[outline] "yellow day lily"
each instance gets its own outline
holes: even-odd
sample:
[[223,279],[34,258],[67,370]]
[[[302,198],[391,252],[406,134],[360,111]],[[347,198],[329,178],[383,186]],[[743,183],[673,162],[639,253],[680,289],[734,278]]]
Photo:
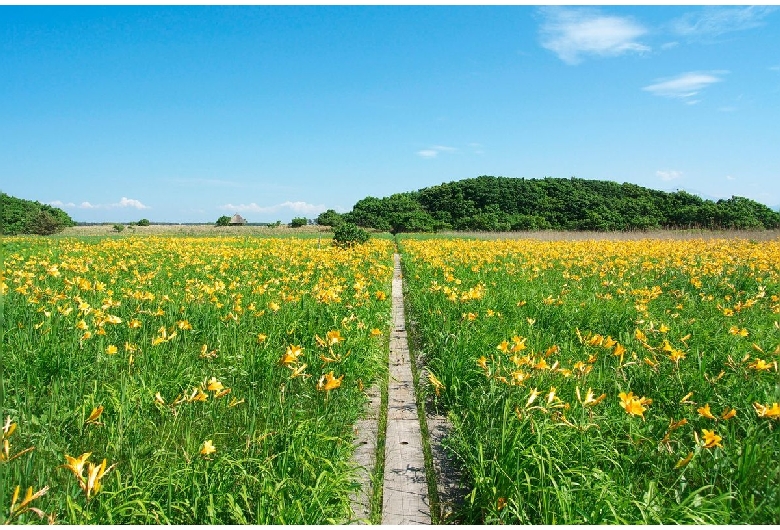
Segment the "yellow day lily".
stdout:
[[536,399],[540,393],[535,387],[531,392],[527,401],[526,406],[527,407],[531,405]]
[[219,392],[224,389],[224,388],[223,384],[219,381],[218,381],[216,377],[211,377],[211,378],[208,382],[207,386],[207,390],[210,391],[215,392]]
[[762,359],[756,358],[753,363],[749,364],[748,367],[757,370],[761,371],[765,370],[769,370],[775,365],[772,363],[768,363]]
[[765,417],[771,419],[780,419],[780,404],[774,402],[771,407],[769,405],[765,405],[758,403],[754,403],[753,406],[755,410],[758,417]]
[[[65,455],[66,462],[68,463],[62,466],[70,470],[76,478],[80,487],[85,493],[89,500],[93,494],[97,494],[101,488],[101,480],[104,475],[114,468],[116,464],[112,464],[110,467],[106,468],[106,459],[99,465],[87,461],[92,454],[88,452],[76,458]],[[84,476],[84,465],[87,464],[88,468],[87,477]]]
[[202,445],[201,449],[200,450],[200,454],[206,457],[216,452],[216,447],[213,445],[212,440],[206,440]]
[[281,359],[280,364],[284,365],[288,365],[296,363],[298,358],[302,353],[303,348],[301,346],[291,345],[287,347],[286,352]]
[[727,411],[722,414],[721,417],[723,420],[727,420],[732,418],[736,416],[737,412],[733,407],[730,411]]
[[440,394],[440,390],[444,389],[446,387],[441,382],[433,373],[429,372],[428,374],[428,378],[430,382],[433,386],[435,390],[436,395],[439,396]]
[[679,402],[679,403],[684,404],[682,403],[689,404],[695,404],[691,401],[688,401],[690,397],[691,398],[693,396],[694,392],[690,392],[684,396]]
[[306,377],[310,376],[304,372],[308,365],[305,363],[296,367],[292,366],[287,366],[292,370],[292,374],[290,375],[290,379],[301,376]]
[[230,402],[228,406],[230,408],[234,407],[240,404],[245,402],[245,399],[243,398],[239,400],[235,397],[233,397]]
[[103,412],[104,408],[101,404],[100,406],[93,408],[92,412],[85,422],[85,424],[92,424],[99,425],[98,419]]
[[[41,497],[47,493],[50,486],[46,486],[33,494],[33,487],[29,486],[21,503],[17,507],[21,486],[17,484],[12,497],[12,501],[10,506],[8,519],[4,523],[9,524],[13,519],[28,511],[30,511],[42,518],[46,515],[44,512],[37,508],[30,506],[33,501]],[[50,516],[50,523],[54,518]]]
[[91,452],[87,452],[76,458],[66,455],[65,456],[66,462],[68,463],[60,467],[64,467],[70,470],[79,481],[80,482],[84,482],[83,472],[85,463],[91,455]]
[[711,431],[703,428],[702,432],[704,445],[705,448],[722,447],[721,443],[719,442],[723,439],[713,431]]
[[341,335],[339,330],[333,330],[327,332],[326,337],[328,346],[329,345],[339,344],[337,343],[343,342],[344,338]]
[[709,404],[704,405],[706,406],[700,407],[696,410],[699,414],[699,415],[709,419],[716,419],[714,415],[711,413]]
[[619,343],[616,343],[616,345],[613,352],[613,355],[616,356],[620,358],[620,363],[622,364],[623,363],[624,355],[626,351],[625,347]]
[[317,385],[317,390],[329,392],[329,391],[340,387],[342,381],[345,375],[342,375],[338,378],[334,378],[332,370],[328,373],[321,376]]
[[222,397],[231,393],[231,388],[224,388],[224,389],[214,394],[214,399],[218,399]]
[[[602,393],[598,398],[594,398],[594,394],[592,389],[588,388],[584,401],[581,402],[584,407],[592,407],[598,404],[606,398],[606,393]],[[579,387],[577,387],[577,391],[579,392]]]
[[644,405],[653,402],[647,398],[637,398],[631,391],[627,394],[624,392],[620,392],[619,396],[621,401],[620,405],[628,414],[640,416],[644,419],[643,413],[646,409]]
[[34,446],[29,447],[19,452],[12,456],[10,454],[10,444],[9,439],[16,429],[16,423],[12,423],[10,420],[10,416],[7,416],[2,431],[0,434],[0,440],[2,440],[2,449],[0,449],[0,462],[9,462],[25,454],[34,450]]
[[113,464],[108,468],[106,468],[106,461],[105,457],[100,465],[96,465],[90,462],[88,466],[87,480],[85,492],[88,500],[93,494],[98,494],[102,486],[101,483],[102,477],[117,465]]

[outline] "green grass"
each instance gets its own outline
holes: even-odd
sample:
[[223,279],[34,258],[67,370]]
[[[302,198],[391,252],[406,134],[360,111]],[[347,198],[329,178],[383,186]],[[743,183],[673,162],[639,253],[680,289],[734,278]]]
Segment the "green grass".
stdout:
[[[310,524],[343,522],[350,519],[349,494],[355,486],[351,428],[367,403],[364,391],[386,372],[386,336],[389,325],[391,244],[379,240],[349,251],[335,249],[314,239],[125,237],[82,240],[65,238],[8,238],[4,244],[0,410],[17,428],[9,437],[10,455],[33,445],[36,449],[0,466],[0,522],[8,521],[14,487],[50,490],[30,504],[66,524]],[[65,454],[74,457],[90,452],[89,463],[113,466],[102,479],[100,491],[91,490],[89,500],[66,465]],[[317,389],[320,377],[332,371],[342,385],[328,392]],[[302,354],[287,367],[279,363],[289,346],[302,346]],[[30,511],[13,517],[14,522],[35,522],[39,518]],[[207,388],[212,378],[231,391],[225,395]],[[330,331],[339,331],[342,341],[324,345]],[[97,406],[105,408],[96,423],[86,421]],[[207,440],[217,448],[213,454],[200,453]],[[382,337],[371,337],[372,328],[382,329]],[[120,318],[119,324],[108,320],[109,314]],[[295,367],[304,374],[293,378]]]
[[[752,405],[780,402],[780,385],[776,364],[765,370],[750,366],[760,358],[772,364],[780,354],[778,242],[755,243],[743,240],[672,242],[650,241],[595,242],[478,241],[402,238],[409,318],[416,321],[418,353],[446,387],[438,401],[455,424],[447,445],[460,461],[471,492],[457,516],[463,523],[564,524],[684,523],[689,524],[767,524],[780,520],[780,467],[780,436],[775,419],[757,417]],[[642,417],[628,414],[620,404],[620,392],[651,399]],[[623,360],[594,336],[610,337],[626,348]],[[524,337],[524,349],[514,354],[498,349],[504,340],[511,348],[513,336]],[[721,435],[720,447],[704,447],[704,429]],[[675,363],[664,349],[664,339],[686,356]],[[597,405],[583,406],[587,390],[593,388],[593,398],[606,394]],[[704,418],[697,410],[708,403],[717,419]],[[734,327],[748,329],[747,338],[729,331]],[[719,417],[733,407],[738,413],[731,419]],[[644,344],[635,335],[637,329],[647,335]],[[688,464],[676,467],[689,453],[693,454]],[[670,432],[670,422],[687,421]],[[529,404],[534,388],[539,395]],[[679,403],[691,391],[688,403]]]

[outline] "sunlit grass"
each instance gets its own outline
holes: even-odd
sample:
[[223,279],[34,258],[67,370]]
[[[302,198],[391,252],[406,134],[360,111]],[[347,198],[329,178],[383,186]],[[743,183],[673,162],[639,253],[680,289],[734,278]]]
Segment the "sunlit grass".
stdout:
[[447,443],[463,465],[471,492],[458,516],[465,522],[546,524],[659,523],[769,523],[780,520],[780,418],[768,411],[780,398],[778,363],[780,352],[780,242],[743,239],[602,241],[478,240],[402,238],[409,318],[415,320],[419,351],[440,384],[429,384],[429,394],[448,413],[455,428]]
[[[336,249],[328,239],[225,237],[122,237],[116,238],[6,238],[1,284],[3,302],[1,404],[2,420],[15,427],[9,438],[9,457],[0,462],[0,521],[29,522],[51,518],[61,523],[146,524],[260,524],[345,522],[350,519],[349,492],[356,487],[352,450],[352,426],[366,404],[365,392],[385,370],[392,266],[390,241],[378,239],[350,250]],[[16,486],[47,491],[24,502],[24,494],[12,503]]]

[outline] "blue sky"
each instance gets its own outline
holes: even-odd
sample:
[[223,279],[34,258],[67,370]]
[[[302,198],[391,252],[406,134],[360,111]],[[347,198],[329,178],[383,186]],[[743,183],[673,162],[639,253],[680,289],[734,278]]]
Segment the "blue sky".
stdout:
[[745,196],[776,208],[780,200],[780,9],[769,6],[544,6],[393,6],[83,6],[0,6],[0,189],[12,195],[57,205],[78,221],[213,222],[217,217],[239,212],[251,222],[288,221],[295,216],[314,217],[326,209],[349,211],[356,201],[483,175],[534,178],[555,177],[615,180],[667,191],[683,189],[711,199]]

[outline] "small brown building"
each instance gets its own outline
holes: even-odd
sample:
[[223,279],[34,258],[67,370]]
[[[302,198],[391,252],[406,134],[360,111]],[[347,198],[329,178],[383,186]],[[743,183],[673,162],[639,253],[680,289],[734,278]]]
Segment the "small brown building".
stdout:
[[245,219],[240,215],[237,212],[231,219],[229,223],[229,225],[246,225],[247,223],[246,219]]

